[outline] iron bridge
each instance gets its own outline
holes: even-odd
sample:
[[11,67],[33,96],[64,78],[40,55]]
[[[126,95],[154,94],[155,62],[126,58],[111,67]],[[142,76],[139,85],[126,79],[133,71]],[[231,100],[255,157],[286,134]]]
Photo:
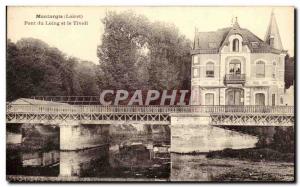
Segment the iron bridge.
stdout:
[[52,104],[20,104],[6,103],[6,123],[33,123],[54,125],[79,123],[82,124],[117,124],[132,123],[155,124],[170,125],[171,114],[176,114],[180,113],[192,114],[200,116],[206,114],[210,115],[211,119],[210,125],[223,126],[294,126],[294,106],[253,106],[249,105],[245,106],[230,106],[226,105],[220,106],[165,106],[112,106],[90,105],[71,105],[66,103]]

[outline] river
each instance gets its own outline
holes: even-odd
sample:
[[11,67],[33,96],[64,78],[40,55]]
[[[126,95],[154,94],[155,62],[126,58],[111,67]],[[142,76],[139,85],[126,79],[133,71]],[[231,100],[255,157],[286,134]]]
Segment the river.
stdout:
[[216,181],[220,182],[225,181],[294,181],[294,164],[290,162],[275,162],[262,160],[258,161],[242,160],[234,158],[207,158],[205,154],[184,154],[170,153],[170,135],[169,131],[158,131],[151,133],[135,133],[134,135],[118,134],[111,136],[109,144],[98,147],[77,151],[60,151],[58,148],[54,149],[42,149],[34,151],[19,149],[7,149],[7,179],[11,181],[114,181]]

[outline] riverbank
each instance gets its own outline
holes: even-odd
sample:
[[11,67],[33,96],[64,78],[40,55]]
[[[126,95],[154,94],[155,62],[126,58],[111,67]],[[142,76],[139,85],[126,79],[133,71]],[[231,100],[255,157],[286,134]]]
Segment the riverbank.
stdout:
[[59,149],[59,146],[57,145],[49,144],[41,146],[42,145],[27,144],[21,143],[23,144],[7,144],[6,146],[6,150],[7,154],[12,153],[14,153],[15,151],[28,152],[44,150],[43,151],[55,150]]
[[172,154],[171,157],[172,166],[171,171],[171,181],[206,181],[219,182],[230,181],[241,182],[245,181],[266,182],[294,182],[294,163],[287,162],[262,161],[241,160],[236,158],[208,158],[204,155],[194,155]]
[[205,152],[201,152],[195,151],[182,153],[178,152],[171,152],[172,154],[185,155],[197,156],[198,155],[204,155],[208,158],[233,158],[241,160],[262,161],[269,161],[290,162],[294,162],[294,153],[284,153],[268,148],[256,148],[236,149],[228,149],[230,148],[219,151],[212,151],[207,153]]
[[240,149],[236,150],[232,149],[225,149],[221,151],[214,151],[210,152],[207,154],[207,158],[235,158],[241,160],[262,161],[268,161],[289,162],[294,162],[294,154],[292,153],[284,153],[268,148],[249,148],[245,149]]
[[7,152],[12,152],[16,151],[29,152],[41,150],[48,150],[59,149],[59,128],[56,127],[39,125],[26,124],[21,127],[9,127],[9,130],[12,132],[18,131],[19,135],[21,136],[21,140],[17,143],[8,143],[6,144],[6,148]]

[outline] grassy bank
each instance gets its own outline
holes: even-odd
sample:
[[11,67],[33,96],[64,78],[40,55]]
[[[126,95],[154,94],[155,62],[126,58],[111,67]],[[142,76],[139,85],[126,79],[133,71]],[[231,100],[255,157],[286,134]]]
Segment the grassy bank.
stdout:
[[207,158],[235,158],[243,160],[259,161],[263,160],[268,161],[273,161],[290,162],[294,162],[294,154],[292,153],[282,153],[278,151],[268,148],[249,148],[247,149],[240,149],[236,150],[232,149],[225,149],[221,151],[214,151],[210,152],[207,154]]

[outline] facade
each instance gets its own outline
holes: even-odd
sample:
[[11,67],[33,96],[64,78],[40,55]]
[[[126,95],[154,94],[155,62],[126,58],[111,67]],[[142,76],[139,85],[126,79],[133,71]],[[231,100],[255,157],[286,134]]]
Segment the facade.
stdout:
[[191,104],[194,105],[268,105],[272,106],[279,105],[284,105],[284,60],[287,52],[283,49],[276,20],[272,12],[270,21],[264,41],[248,30],[240,27],[236,19],[232,27],[225,28],[212,32],[195,32],[194,46],[191,52],[192,56],[191,87],[192,91]]

